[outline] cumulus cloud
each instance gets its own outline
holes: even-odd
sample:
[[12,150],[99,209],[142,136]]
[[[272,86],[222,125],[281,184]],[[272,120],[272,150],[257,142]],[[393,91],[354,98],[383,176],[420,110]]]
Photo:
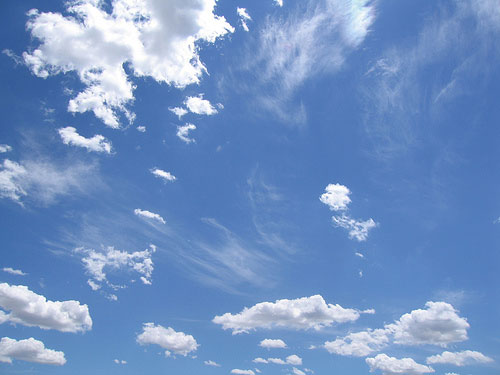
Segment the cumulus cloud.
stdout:
[[340,216],[333,216],[332,219],[334,226],[341,227],[349,231],[349,238],[354,239],[358,241],[365,241],[368,237],[369,231],[377,226],[377,223],[371,218],[367,220],[363,221],[359,221],[350,217],[346,215]]
[[291,355],[286,358],[286,362],[287,364],[296,365],[302,365],[302,358],[296,355]]
[[86,138],[77,133],[76,129],[73,127],[67,127],[58,129],[60,135],[64,144],[77,146],[85,148],[89,151],[111,153],[112,147],[111,143],[102,135],[95,135],[91,138]]
[[418,375],[432,373],[435,371],[430,367],[416,363],[413,359],[409,358],[405,358],[399,359],[392,357],[390,357],[385,354],[380,354],[373,358],[367,358],[366,362],[370,367],[370,372],[373,372],[377,370],[381,370],[384,375]]
[[6,159],[0,163],[0,198],[7,198],[23,205],[23,198],[30,198],[35,201],[45,204],[49,204],[54,202],[58,196],[67,195],[75,191],[82,192],[86,190],[96,182],[96,168],[94,164],[84,163],[79,162],[66,165],[43,160],[27,160],[20,163]]
[[61,351],[57,351],[45,348],[44,343],[33,338],[26,339],[18,341],[4,336],[0,341],[0,362],[8,363],[12,363],[13,360],[19,360],[43,364],[56,365],[64,365],[66,361],[64,353]]
[[176,180],[176,177],[169,172],[162,170],[158,168],[153,168],[152,170],[151,168],[151,173],[157,177],[163,179],[163,180],[168,182],[172,182]]
[[279,339],[263,339],[259,344],[261,347],[269,349],[274,348],[287,348],[287,346],[285,342],[283,340]]
[[242,375],[255,375],[254,371],[250,370],[232,369],[231,372],[231,374]]
[[354,356],[363,357],[381,349],[389,343],[388,331],[384,329],[377,329],[375,330],[369,330],[355,333],[351,333],[344,337],[329,342],[325,342],[324,346],[327,351],[331,353],[346,356]]
[[158,345],[167,351],[165,355],[169,356],[168,352],[172,352],[175,354],[186,356],[190,353],[196,351],[199,346],[193,336],[181,332],[177,332],[173,329],[169,327],[165,329],[163,326],[152,323],[144,323],[143,328],[143,332],[137,336],[137,342],[141,345],[148,345],[153,344]]
[[178,116],[179,120],[186,114],[188,113],[188,110],[184,108],[180,107],[172,107],[168,109],[177,116]]
[[398,344],[412,345],[429,344],[436,345],[444,347],[451,343],[464,341],[468,339],[467,330],[470,326],[466,319],[458,316],[457,311],[452,305],[444,302],[426,302],[426,309],[419,309],[403,315],[395,324],[388,325],[387,328],[394,334],[394,342]]
[[0,153],[4,153],[12,151],[12,147],[6,144],[0,144]]
[[138,131],[143,133],[147,131],[145,130],[147,130],[145,126],[137,126],[136,128]]
[[346,211],[350,202],[351,204],[351,200],[349,196],[352,192],[345,186],[337,183],[335,184],[328,184],[326,188],[324,193],[319,198],[321,202],[329,206],[330,210],[335,211]]
[[406,345],[421,345],[426,344],[444,347],[450,344],[467,340],[467,330],[470,326],[466,319],[459,316],[453,306],[444,302],[426,302],[426,309],[417,309],[401,316],[400,319],[390,324],[386,324],[383,329],[368,330],[349,334],[344,337],[325,343],[324,347],[331,353],[348,356],[365,356],[382,349],[391,343]]
[[252,20],[247,11],[246,8],[239,8],[239,6],[237,9],[237,13],[240,18],[240,21],[243,29],[247,32],[249,31],[249,29],[247,23],[247,22]]
[[82,262],[86,272],[93,278],[88,282],[93,290],[98,290],[103,282],[113,287],[113,284],[109,283],[107,276],[107,272],[125,271],[129,272],[133,271],[139,274],[141,281],[145,284],[150,285],[154,266],[152,259],[152,255],[156,250],[156,246],[150,245],[149,249],[142,251],[138,251],[130,253],[123,251],[117,250],[112,247],[107,247],[101,251],[97,251],[92,249],[79,248],[75,249],[75,253],[82,256]]
[[218,113],[214,106],[207,100],[203,98],[203,94],[199,94],[201,95],[192,97],[190,96],[185,99],[184,103],[189,111],[196,114],[203,115],[213,115]]
[[221,365],[217,363],[216,362],[211,360],[206,360],[208,361],[204,361],[204,364],[208,366],[216,367],[220,367]]
[[199,57],[198,42],[214,43],[217,39],[235,30],[224,18],[214,14],[216,0],[203,0],[186,2],[181,0],[168,1],[158,0],[135,1],[123,0],[113,0],[109,14],[103,7],[103,3],[93,0],[69,1],[66,6],[67,16],[58,13],[30,11],[27,26],[33,39],[38,41],[39,45],[23,55],[24,61],[36,76],[43,78],[60,73],[75,71],[85,88],[69,101],[68,111],[82,113],[90,110],[107,125],[117,129],[120,125],[119,113],[123,114],[131,121],[135,115],[126,108],[134,99],[134,87],[124,68],[126,64],[135,77],[150,77],[157,81],[180,87],[198,83],[206,69]]
[[74,300],[62,301],[53,301],[47,300],[44,296],[36,294],[25,286],[19,285],[10,285],[6,283],[0,283],[0,308],[10,313],[6,313],[0,310],[0,321],[29,326],[34,326],[44,329],[53,329],[64,332],[84,332],[92,329],[92,322],[87,305]]
[[27,275],[28,274],[20,270],[11,268],[12,267],[4,267],[2,270],[7,273],[14,275],[23,276]]
[[342,215],[333,216],[332,219],[334,225],[349,230],[349,238],[354,239],[361,242],[366,240],[370,230],[376,227],[377,223],[371,218],[364,221],[354,219],[344,212],[348,210],[348,206],[351,202],[350,196],[351,192],[346,186],[336,183],[338,184],[330,184],[325,188],[325,192],[319,198],[321,202],[330,207],[330,210],[338,212],[343,211]]
[[114,359],[114,363],[117,364],[123,365],[127,364],[127,361],[124,360]]
[[143,217],[157,221],[163,224],[166,224],[166,222],[163,218],[163,217],[158,214],[145,210],[139,209],[135,209],[134,212],[134,214],[138,216]]
[[196,141],[192,138],[189,138],[189,132],[196,129],[196,127],[194,124],[186,123],[185,125],[181,126],[177,126],[177,131],[176,135],[183,141],[188,144]]
[[226,313],[213,319],[213,322],[221,325],[224,330],[231,329],[233,334],[247,333],[258,328],[268,328],[279,327],[295,329],[312,329],[319,330],[334,323],[343,323],[357,320],[360,316],[360,312],[354,309],[344,308],[339,305],[327,304],[323,298],[319,295],[309,297],[305,297],[292,300],[286,299],[278,300],[274,303],[270,302],[265,302],[259,303],[236,314]]
[[296,375],[304,375],[306,374],[302,371],[294,367],[292,369],[293,374]]
[[490,358],[479,352],[475,351],[465,350],[467,351],[456,352],[452,352],[446,351],[441,354],[428,357],[426,361],[428,365],[429,364],[451,364],[457,366],[463,366],[472,364],[477,363],[486,363],[493,362],[493,359]]

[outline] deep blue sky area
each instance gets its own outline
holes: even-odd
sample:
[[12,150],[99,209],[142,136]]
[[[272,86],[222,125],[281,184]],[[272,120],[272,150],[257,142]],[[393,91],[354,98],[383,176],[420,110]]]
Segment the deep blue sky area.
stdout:
[[0,374],[256,374],[498,375],[500,368],[499,281],[500,209],[500,127],[500,6],[497,0],[431,1],[360,0],[74,0],[70,1],[8,0],[0,4],[0,232]]

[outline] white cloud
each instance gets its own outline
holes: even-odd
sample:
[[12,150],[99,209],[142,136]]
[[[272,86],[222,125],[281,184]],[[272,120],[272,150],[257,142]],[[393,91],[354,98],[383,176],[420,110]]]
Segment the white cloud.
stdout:
[[118,364],[123,365],[127,364],[127,361],[123,360],[114,359],[114,363]]
[[78,254],[82,254],[82,262],[86,271],[93,279],[88,282],[92,289],[96,290],[100,288],[102,283],[104,282],[112,286],[107,279],[107,272],[111,271],[115,272],[121,270],[134,271],[141,275],[141,281],[145,284],[151,284],[151,279],[154,267],[152,259],[152,255],[156,250],[155,245],[150,245],[149,249],[142,251],[138,251],[131,253],[124,251],[117,250],[112,247],[108,247],[101,251],[97,251],[92,249],[78,248],[74,250]]
[[364,255],[362,253],[356,252],[355,255],[361,258],[364,258]]
[[326,326],[330,326],[334,323],[343,323],[357,320],[360,315],[360,311],[353,309],[346,309],[339,305],[327,304],[323,298],[319,295],[309,297],[305,297],[292,300],[286,299],[278,300],[274,303],[270,302],[264,302],[256,304],[250,308],[246,308],[238,314],[233,315],[229,313],[214,318],[212,322],[222,325],[223,330],[231,329],[234,334],[247,333],[258,328],[268,328],[279,327],[295,329],[313,329],[318,330]]
[[291,355],[286,358],[286,362],[287,364],[296,365],[302,365],[302,358],[296,355]]
[[287,348],[287,346],[285,342],[283,340],[279,339],[265,339],[260,342],[259,346],[269,349],[274,348]]
[[197,350],[198,346],[199,346],[193,336],[181,332],[177,332],[170,327],[166,328],[160,325],[156,325],[153,323],[144,323],[143,328],[143,332],[137,336],[137,342],[141,345],[145,345],[154,344],[158,345],[164,349],[175,354],[186,356],[190,353]]
[[306,374],[302,371],[294,367],[292,369],[293,374],[296,375],[304,375]]
[[373,358],[366,358],[366,362],[370,367],[370,372],[373,372],[377,370],[381,370],[384,375],[419,375],[423,374],[432,373],[435,371],[430,367],[416,363],[413,359],[409,358],[405,358],[399,359],[392,357],[390,357],[385,354],[380,354]]
[[66,360],[63,352],[45,348],[44,343],[33,338],[26,339],[18,341],[4,336],[0,341],[0,362],[10,363],[14,360],[20,360],[30,362],[53,365],[65,365]]
[[203,98],[203,93],[198,96],[194,97],[187,97],[184,102],[184,103],[190,112],[201,115],[213,115],[218,113],[214,106],[207,100]]
[[145,130],[147,130],[145,126],[137,126],[136,128],[138,131],[143,133],[147,131]]
[[162,170],[158,168],[153,168],[151,171],[151,173],[157,177],[162,179],[165,181],[167,181],[172,182],[176,180],[176,177],[169,172]]
[[221,365],[217,363],[216,362],[211,360],[206,360],[208,361],[204,361],[204,364],[208,366],[217,367],[221,367]]
[[100,135],[95,135],[91,138],[86,138],[77,133],[76,129],[73,127],[66,127],[58,129],[60,135],[64,144],[77,146],[85,148],[89,151],[111,153],[112,149],[112,145],[104,136]]
[[363,221],[359,221],[350,217],[346,215],[340,216],[333,216],[332,220],[335,226],[341,227],[349,231],[349,238],[354,239],[358,241],[365,241],[368,237],[369,231],[377,226],[377,224],[371,217],[367,220]]
[[6,144],[0,144],[0,153],[4,153],[12,151],[12,147]]
[[186,114],[188,113],[188,110],[184,109],[186,108],[178,107],[172,107],[168,109],[177,116],[178,116],[179,120]]
[[351,333],[344,337],[329,342],[325,342],[324,346],[327,351],[331,353],[346,356],[356,356],[361,357],[366,356],[385,347],[389,342],[388,332],[384,329],[378,329],[374,330],[368,330],[355,333]]
[[72,300],[64,301],[53,301],[47,300],[44,296],[34,293],[25,286],[19,285],[10,285],[6,283],[0,283],[0,308],[9,312],[7,315],[0,310],[3,316],[2,320],[17,324],[21,324],[27,326],[35,326],[44,329],[53,329],[64,332],[84,332],[92,329],[92,323],[87,304],[81,305],[80,302]]
[[231,372],[231,374],[242,375],[255,375],[254,371],[250,370],[232,369]]
[[96,184],[96,169],[94,164],[84,163],[79,162],[67,165],[53,163],[49,161],[39,160],[29,160],[19,163],[6,159],[0,164],[0,198],[8,198],[18,203],[22,204],[22,198],[30,198],[38,202],[45,204],[49,204],[54,202],[59,195],[67,195],[75,191],[84,192],[87,188]]
[[186,125],[181,126],[177,126],[177,131],[176,135],[183,141],[188,144],[196,141],[192,138],[189,138],[189,131],[197,129],[196,128],[196,126],[192,124],[188,123],[184,124]]
[[283,0],[274,0],[275,4],[276,4],[281,7],[283,6]]
[[490,358],[479,352],[475,351],[465,350],[467,351],[456,352],[452,352],[446,351],[441,354],[428,357],[426,361],[428,365],[429,364],[451,364],[457,366],[463,366],[476,363],[486,363],[493,362],[493,359]]
[[452,305],[444,302],[426,302],[426,309],[419,309],[403,315],[396,323],[386,326],[394,335],[394,342],[398,344],[412,345],[429,344],[436,345],[444,347],[451,343],[464,341],[468,339],[467,330],[470,326],[466,319],[458,316],[457,311]]
[[163,217],[158,214],[145,210],[139,209],[135,209],[134,212],[135,215],[158,221],[159,222],[163,224],[166,224],[166,222],[163,218]]
[[351,201],[349,197],[351,192],[346,186],[336,183],[338,184],[330,184],[325,188],[325,192],[319,198],[321,202],[329,206],[330,210],[335,211],[344,211],[348,209],[348,206]]
[[268,357],[267,362],[270,363],[281,365],[285,365],[286,363],[285,361],[279,358],[269,358]]
[[331,353],[348,356],[365,356],[382,349],[391,343],[406,345],[421,345],[426,344],[444,347],[452,343],[467,340],[467,330],[469,326],[466,319],[458,316],[457,312],[452,305],[444,302],[426,302],[426,309],[417,309],[401,316],[400,319],[391,324],[386,324],[383,329],[368,330],[349,334],[344,337],[325,343],[324,347]]
[[6,272],[13,275],[24,276],[28,274],[23,272],[23,271],[11,268],[12,267],[5,267],[2,269],[5,273]]
[[244,30],[248,32],[249,30],[247,23],[247,21],[251,21],[252,19],[249,15],[246,9],[247,8],[239,8],[238,6],[237,11],[237,13],[240,18],[240,21],[242,26]]
[[296,91],[306,80],[320,74],[338,72],[342,67],[348,55],[359,47],[364,40],[374,19],[375,10],[372,2],[368,0],[351,1],[347,0],[322,0],[318,1],[303,1],[285,18],[281,14],[268,18],[267,22],[260,33],[259,47],[252,50],[251,55],[247,57],[247,69],[260,79],[251,86],[258,87],[260,104],[277,115],[283,120],[291,122],[305,121],[305,110],[302,103],[291,102]]
[[68,109],[71,113],[91,111],[107,125],[114,128],[119,128],[119,113],[123,113],[131,121],[135,116],[126,108],[134,99],[133,92],[135,88],[124,69],[125,63],[136,77],[150,77],[157,81],[180,87],[198,83],[206,68],[200,60],[198,42],[214,43],[216,39],[235,30],[224,18],[213,14],[217,0],[203,0],[187,2],[180,0],[165,1],[161,0],[132,1],[126,0],[115,0],[108,14],[102,7],[101,2],[89,0],[68,3],[66,10],[70,15],[65,17],[59,13],[41,13],[37,10],[30,10],[27,27],[31,34],[40,44],[29,52],[22,53],[24,60],[36,76],[44,78],[60,73],[75,71],[86,88],[69,101]]
[[269,361],[263,358],[259,357],[257,358],[256,358],[252,361],[255,363],[267,364],[268,362]]

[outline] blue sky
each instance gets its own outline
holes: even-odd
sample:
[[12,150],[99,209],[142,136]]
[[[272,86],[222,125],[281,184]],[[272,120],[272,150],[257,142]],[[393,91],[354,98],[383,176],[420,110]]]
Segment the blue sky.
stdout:
[[0,130],[0,188],[2,255],[0,263],[0,372],[7,374],[294,374],[464,375],[473,374],[497,375],[500,369],[499,281],[500,200],[497,193],[499,184],[500,7],[497,1],[281,0],[140,0],[16,1],[2,1],[0,44],[2,123]]

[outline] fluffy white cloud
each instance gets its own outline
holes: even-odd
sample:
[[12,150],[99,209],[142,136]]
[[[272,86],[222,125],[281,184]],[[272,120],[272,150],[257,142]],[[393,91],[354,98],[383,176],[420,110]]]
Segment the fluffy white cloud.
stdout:
[[294,375],[304,375],[306,374],[302,371],[294,367],[293,367],[292,371]]
[[296,329],[313,329],[318,330],[326,326],[330,326],[334,323],[341,323],[358,320],[360,313],[358,310],[345,308],[339,305],[327,304],[321,295],[310,296],[292,300],[286,299],[278,300],[274,303],[270,302],[264,302],[256,304],[250,308],[246,308],[238,314],[234,314],[227,313],[221,316],[216,316],[213,320],[214,323],[222,325],[222,329],[231,329],[234,334],[247,333],[258,328],[265,328],[280,327]]
[[279,358],[269,358],[268,357],[267,362],[270,363],[281,365],[285,365],[286,363],[285,361]]
[[151,173],[157,177],[162,179],[165,181],[172,182],[176,180],[176,177],[169,172],[162,170],[158,168],[153,168],[151,171]]
[[137,342],[141,345],[145,345],[154,344],[158,345],[169,352],[173,352],[175,354],[186,356],[190,353],[197,350],[198,346],[199,346],[193,336],[181,332],[177,332],[170,327],[166,328],[160,325],[156,325],[153,323],[144,323],[143,328],[143,332],[137,336]]
[[490,358],[479,352],[475,351],[465,350],[467,351],[456,352],[452,352],[446,351],[441,354],[428,357],[426,361],[428,365],[429,364],[451,364],[457,366],[463,366],[476,363],[486,363],[493,362],[493,359]]
[[0,144],[0,153],[4,153],[9,152],[12,150],[12,147],[6,144]]
[[406,345],[416,345],[427,344],[445,347],[451,343],[467,340],[467,329],[470,327],[466,319],[459,316],[453,306],[444,302],[426,302],[426,309],[417,309],[401,316],[400,319],[391,324],[386,324],[383,329],[368,330],[349,334],[344,337],[329,342],[325,342],[324,347],[331,353],[348,356],[365,356],[382,349],[391,343]]
[[385,354],[380,354],[373,358],[367,358],[366,362],[370,367],[370,372],[373,372],[377,370],[381,370],[384,375],[395,375],[399,374],[404,375],[418,375],[432,373],[435,371],[430,367],[416,363],[413,359],[409,358],[405,358],[399,359],[392,357],[390,357]]
[[260,342],[259,346],[269,349],[272,348],[286,348],[287,346],[285,342],[283,340],[279,339],[265,339]]
[[386,326],[394,334],[394,342],[398,344],[412,345],[427,344],[446,346],[451,343],[464,341],[468,339],[467,330],[470,326],[466,319],[458,316],[457,311],[452,305],[444,302],[426,302],[426,309],[419,309],[403,315],[396,323]]
[[55,164],[51,162],[42,160],[29,160],[19,163],[6,159],[0,163],[0,198],[8,198],[18,203],[22,204],[22,198],[28,197],[41,203],[45,204],[49,204],[55,201],[56,197],[69,194],[75,191],[84,191],[90,186],[95,185],[96,179],[96,170],[95,165],[87,163],[75,163],[67,165],[59,164]]
[[187,97],[184,102],[184,103],[190,112],[201,115],[213,115],[218,113],[214,106],[207,100],[203,98],[203,93],[198,96],[194,97]]
[[254,371],[250,370],[232,369],[231,372],[231,374],[242,375],[255,375]]
[[370,230],[376,227],[377,223],[371,218],[367,220],[363,221],[359,221],[350,217],[346,215],[340,216],[333,216],[332,220],[335,226],[341,227],[349,231],[349,238],[354,239],[361,242],[366,240],[368,236]]
[[135,215],[158,221],[159,222],[163,224],[166,224],[166,222],[163,218],[163,217],[158,214],[145,210],[139,209],[135,209],[134,212]]
[[344,337],[329,342],[325,342],[324,346],[327,351],[331,353],[346,356],[360,356],[358,357],[366,356],[385,347],[389,342],[388,332],[384,329],[378,329],[374,330],[368,330],[355,333],[351,333]]
[[321,202],[329,206],[330,210],[335,211],[343,211],[347,210],[348,206],[351,201],[350,196],[351,192],[346,186],[336,183],[338,184],[330,184],[325,188],[325,192],[319,198]]
[[44,364],[57,365],[65,365],[66,360],[63,352],[45,348],[44,343],[33,338],[26,339],[18,341],[4,336],[0,341],[0,362],[12,363],[13,360],[19,360]]
[[169,108],[169,110],[173,113],[178,116],[179,120],[186,114],[188,113],[188,110],[184,109],[186,108],[178,107]]
[[204,364],[208,366],[216,367],[220,367],[221,365],[217,363],[216,362],[211,360],[206,360],[208,361],[204,361]]
[[247,11],[246,8],[239,8],[238,6],[237,11],[237,13],[240,18],[240,21],[243,29],[248,32],[249,30],[247,23],[247,21],[251,21],[252,20]]
[[255,363],[267,364],[269,362],[265,359],[260,357],[256,358],[252,361]]
[[286,358],[286,362],[287,364],[296,365],[302,365],[302,358],[296,355],[291,355]]
[[64,144],[77,146],[85,148],[89,151],[111,153],[112,147],[111,143],[102,135],[95,135],[91,138],[86,138],[77,133],[76,129],[73,127],[67,127],[58,129],[60,135]]
[[364,255],[361,253],[357,252],[354,254],[360,258],[364,258]]
[[137,126],[136,128],[138,131],[143,133],[147,131],[145,130],[147,130],[145,126]]
[[[349,231],[349,237],[358,241],[365,241],[367,238],[370,230],[377,226],[377,223],[371,218],[365,221],[356,220],[344,213],[341,215],[332,217],[333,224],[338,227],[341,227]],[[333,211],[348,211],[348,206],[351,202],[349,195],[351,194],[350,190],[345,186],[337,183],[338,184],[330,184],[325,188],[325,192],[320,197],[320,201],[329,207]],[[356,253],[357,256],[360,253]]]
[[188,144],[196,141],[193,138],[189,138],[189,132],[196,129],[196,127],[194,124],[186,123],[186,124],[182,126],[178,126],[176,135],[183,141]]
[[127,364],[127,361],[123,360],[114,359],[114,363],[123,365]]
[[14,275],[23,276],[27,275],[28,274],[23,272],[23,271],[11,268],[12,267],[4,267],[2,270],[7,273]]
[[109,14],[101,2],[93,0],[69,1],[66,9],[69,15],[65,17],[59,13],[41,13],[37,10],[30,10],[27,27],[32,37],[40,43],[37,47],[23,54],[23,59],[35,75],[44,78],[54,74],[75,71],[86,88],[69,101],[68,110],[72,112],[81,112],[91,111],[107,125],[114,128],[119,128],[119,112],[123,113],[131,121],[135,116],[125,107],[134,100],[133,92],[135,88],[124,69],[126,64],[136,77],[150,77],[158,81],[180,87],[199,82],[201,75],[207,70],[199,58],[197,43],[201,41],[213,43],[219,38],[234,30],[225,19],[214,14],[216,0],[182,1],[147,0],[143,1],[121,0],[113,1]]
[[80,302],[72,300],[64,301],[53,301],[47,300],[44,296],[36,294],[25,286],[19,285],[10,285],[6,283],[0,283],[0,308],[10,312],[7,314],[0,310],[0,312],[3,317],[1,320],[23,325],[28,326],[36,326],[43,329],[53,329],[65,332],[84,332],[92,329],[92,323],[87,304],[81,305]]
[[115,271],[123,270],[130,271],[134,271],[141,275],[140,279],[145,284],[151,284],[151,278],[154,267],[152,259],[152,255],[156,250],[156,246],[150,245],[149,249],[142,251],[138,251],[131,253],[124,251],[117,250],[112,247],[107,247],[102,251],[98,251],[91,249],[79,248],[75,249],[75,252],[82,255],[82,262],[86,271],[93,279],[88,282],[93,290],[97,290],[101,287],[101,283],[105,282],[111,286],[107,279],[107,274],[108,270]]

